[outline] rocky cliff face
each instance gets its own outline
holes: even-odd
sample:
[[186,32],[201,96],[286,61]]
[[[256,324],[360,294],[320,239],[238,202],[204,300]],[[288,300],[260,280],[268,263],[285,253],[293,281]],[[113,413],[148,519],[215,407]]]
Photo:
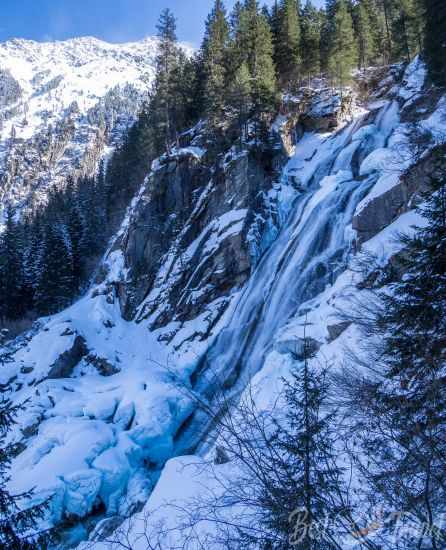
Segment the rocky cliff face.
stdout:
[[[17,401],[29,400],[15,434],[25,450],[15,460],[14,471],[26,472],[12,481],[17,491],[36,486],[36,499],[51,496],[48,522],[65,525],[73,521],[86,527],[79,537],[87,539],[91,521],[107,517],[112,526],[146,502],[167,460],[181,452],[194,452],[202,439],[193,391],[210,400],[213,375],[232,388],[256,375],[272,400],[282,374],[290,363],[290,350],[299,350],[304,326],[319,352],[339,362],[342,338],[354,338],[354,327],[342,323],[335,313],[354,276],[348,270],[350,257],[361,248],[386,246],[385,264],[392,254],[391,231],[409,227],[415,218],[411,209],[423,186],[423,178],[443,166],[445,150],[440,136],[446,109],[446,100],[436,97],[435,108],[423,111],[432,91],[425,85],[423,65],[415,61],[405,72],[400,66],[379,77],[365,104],[353,95],[330,95],[328,91],[304,90],[294,98],[287,98],[271,129],[271,145],[264,147],[250,139],[216,155],[206,148],[207,137],[201,124],[180,138],[180,147],[155,161],[139,194],[135,197],[87,295],[61,314],[38,321],[30,332],[3,347],[0,382]],[[409,135],[414,126],[401,116],[410,109],[420,129],[415,135],[430,134],[422,156],[410,155],[401,160],[401,150],[415,151]],[[161,485],[170,483],[163,473]]]
[[62,185],[68,176],[90,175],[96,170],[99,160],[119,143],[138,112],[153,77],[156,40],[150,38],[135,44],[111,45],[93,38],[81,38],[64,42],[44,43],[16,40],[0,44],[0,196],[3,207],[7,202],[32,208],[45,200],[46,191],[50,185]]

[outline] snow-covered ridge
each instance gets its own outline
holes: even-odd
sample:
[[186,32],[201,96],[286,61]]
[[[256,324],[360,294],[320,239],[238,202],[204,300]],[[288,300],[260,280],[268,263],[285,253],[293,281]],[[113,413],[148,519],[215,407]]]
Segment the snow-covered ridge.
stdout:
[[88,173],[95,169],[99,158],[119,141],[138,111],[153,78],[157,42],[156,38],[147,38],[139,42],[123,44],[111,44],[92,37],[85,37],[57,42],[38,42],[16,39],[0,44],[0,198],[17,203],[25,202],[33,185],[38,187],[44,197],[46,185],[62,180],[69,173]]

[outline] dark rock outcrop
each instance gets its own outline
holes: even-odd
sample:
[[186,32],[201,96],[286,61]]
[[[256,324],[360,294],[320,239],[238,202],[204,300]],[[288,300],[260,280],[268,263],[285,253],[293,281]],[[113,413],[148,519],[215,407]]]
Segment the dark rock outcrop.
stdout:
[[358,242],[362,243],[370,239],[394,221],[403,213],[407,212],[419,203],[424,192],[428,191],[430,181],[434,178],[444,175],[446,168],[446,145],[440,145],[433,148],[428,154],[424,156],[401,177],[399,183],[381,195],[371,200],[353,219],[353,228],[358,232]]
[[81,336],[77,335],[73,342],[72,347],[60,355],[58,359],[51,365],[47,378],[50,379],[57,379],[70,377],[74,369],[85,355],[89,354],[85,339]]
[[[251,150],[238,154],[232,151],[216,165],[211,166],[192,151],[184,150],[181,154],[165,158],[149,178],[147,188],[134,213],[128,230],[120,245],[123,249],[129,272],[128,280],[117,285],[122,312],[127,319],[134,318],[139,305],[147,298],[143,308],[138,315],[138,319],[146,318],[157,312],[152,327],[160,327],[175,319],[181,321],[193,319],[205,310],[207,305],[229,294],[247,280],[253,266],[252,243],[248,237],[248,231],[256,222],[259,238],[267,218],[258,216],[262,208],[263,194],[269,190],[277,176],[275,153],[270,151]],[[149,295],[154,288],[160,290],[153,297]],[[286,158],[279,150],[276,155]]]

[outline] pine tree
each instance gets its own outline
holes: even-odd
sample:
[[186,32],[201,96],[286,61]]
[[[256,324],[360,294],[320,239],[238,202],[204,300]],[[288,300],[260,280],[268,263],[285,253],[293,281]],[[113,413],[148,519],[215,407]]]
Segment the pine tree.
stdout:
[[329,63],[330,74],[337,79],[341,88],[351,79],[351,72],[357,61],[357,47],[353,29],[353,22],[345,0],[337,0],[335,7],[334,24],[333,38],[330,50]]
[[0,403],[0,543],[1,547],[10,550],[31,550],[44,547],[44,536],[33,535],[37,528],[37,523],[43,516],[48,503],[27,507],[27,500],[31,499],[32,493],[28,493],[16,495],[10,493],[7,486],[10,479],[9,472],[11,461],[19,451],[18,445],[7,442],[7,436],[13,425],[20,407],[13,405],[9,400],[3,399]]
[[320,73],[320,52],[321,30],[322,20],[319,12],[310,1],[312,0],[307,0],[301,16],[301,25],[302,29],[301,36],[302,68],[303,74],[307,76],[309,81],[314,76]]
[[204,40],[202,46],[202,52],[205,75],[205,84],[206,114],[214,124],[221,119],[225,104],[226,88],[226,59],[229,36],[229,27],[226,17],[226,12],[222,0],[215,0],[214,7],[207,20]]
[[424,16],[426,24],[424,46],[425,57],[428,65],[431,77],[435,83],[442,86],[446,85],[446,66],[445,62],[446,54],[446,3],[442,0],[423,0],[424,4]]
[[300,45],[301,38],[299,14],[296,0],[282,0],[279,9],[279,24],[275,57],[278,76],[281,86],[285,88],[295,87],[298,81],[299,77],[301,59],[300,52]]

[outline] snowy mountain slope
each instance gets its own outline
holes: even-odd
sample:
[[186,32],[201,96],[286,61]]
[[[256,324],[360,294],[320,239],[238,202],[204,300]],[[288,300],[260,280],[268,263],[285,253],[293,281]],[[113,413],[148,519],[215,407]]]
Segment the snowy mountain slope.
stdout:
[[[388,228],[377,227],[371,246],[390,250],[392,223],[403,229],[415,220],[410,211],[418,188],[404,184],[404,175],[393,180],[393,189],[402,188],[403,201],[389,207],[377,184],[387,171],[385,164],[371,161],[380,149],[387,155],[396,153],[410,124],[408,113],[415,97],[429,99],[423,88],[422,65],[414,64],[401,82],[398,68],[391,73],[391,92],[380,90],[365,107],[355,109],[340,122],[335,115],[322,134],[300,125],[313,106],[302,98],[296,110],[275,125],[278,132],[287,127],[294,140],[289,160],[278,178],[273,168],[282,169],[285,158],[281,148],[272,159],[229,150],[218,174],[207,169],[199,129],[189,135],[183,148],[158,161],[133,204],[89,294],[66,311],[37,323],[33,330],[2,349],[1,384],[9,387],[16,402],[30,401],[14,435],[25,447],[13,465],[13,487],[19,491],[36,485],[35,499],[52,496],[48,519],[49,523],[80,522],[73,539],[87,538],[92,523],[107,516],[101,527],[109,530],[145,502],[162,471],[162,477],[144,511],[154,510],[166,498],[177,498],[178,468],[184,462],[201,461],[203,457],[175,460],[162,469],[166,460],[181,453],[210,448],[202,436],[206,423],[191,392],[211,400],[218,383],[224,382],[230,393],[238,394],[252,377],[260,382],[259,407],[266,407],[278,394],[281,379],[291,364],[289,351],[300,344],[305,313],[312,323],[310,334],[322,351],[338,359],[342,338],[354,337],[354,327],[341,327],[334,308],[341,290],[350,282],[349,259],[357,250],[359,234],[352,229],[352,222],[361,227],[360,214],[373,221],[377,211],[386,211]],[[416,118],[441,129],[444,113],[444,100],[425,111],[421,103]],[[191,491],[200,491],[200,477],[183,470],[181,476]],[[365,200],[373,189],[373,202]]]
[[19,204],[44,200],[46,188],[53,183],[60,183],[70,174],[92,174],[101,156],[117,143],[133,120],[147,91],[154,74],[154,59],[156,52],[156,39],[148,38],[140,42],[125,44],[110,44],[91,37],[86,37],[62,42],[41,43],[17,39],[0,44],[0,200],[3,206],[7,200]]

